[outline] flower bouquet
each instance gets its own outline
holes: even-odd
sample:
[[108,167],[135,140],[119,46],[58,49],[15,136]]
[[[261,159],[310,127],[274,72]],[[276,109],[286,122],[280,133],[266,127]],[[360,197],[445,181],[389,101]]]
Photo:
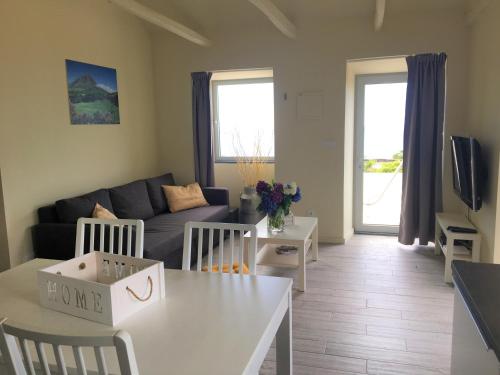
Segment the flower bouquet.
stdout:
[[278,182],[268,183],[264,181],[259,181],[256,186],[257,193],[261,201],[257,208],[258,211],[267,214],[268,220],[268,229],[273,232],[280,232],[284,230],[285,220],[285,216],[289,214],[292,203],[300,201],[301,197],[301,191],[296,183],[283,184]]

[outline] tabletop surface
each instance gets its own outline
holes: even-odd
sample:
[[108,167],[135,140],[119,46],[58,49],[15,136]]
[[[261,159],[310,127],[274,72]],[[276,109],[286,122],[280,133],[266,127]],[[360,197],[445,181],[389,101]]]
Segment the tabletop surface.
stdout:
[[500,302],[498,297],[500,293],[500,265],[494,264],[477,263],[462,261],[453,261],[452,266],[453,274],[456,288],[460,291],[469,309],[474,320],[489,348],[493,350],[500,362],[500,317],[499,313],[500,307]]
[[[257,230],[257,238],[262,239],[291,240],[291,241],[295,240],[302,241],[307,239],[311,234],[319,221],[316,217],[300,217],[296,216],[294,219],[294,224],[287,224],[283,232],[274,233],[268,232],[267,221],[267,216],[256,224]],[[249,237],[251,233],[247,233],[244,237]]]
[[[174,270],[165,270],[166,298],[148,307],[114,327],[108,326],[44,308],[39,304],[36,270],[58,263],[54,260],[36,259],[0,274],[0,316],[43,332],[72,335],[97,335],[122,329],[128,331],[132,338],[140,374],[239,374],[244,372],[258,345],[283,299],[287,298],[292,283],[291,279],[265,276],[246,276]],[[116,365],[111,359],[110,370]],[[93,367],[94,363],[88,363],[89,367]]]

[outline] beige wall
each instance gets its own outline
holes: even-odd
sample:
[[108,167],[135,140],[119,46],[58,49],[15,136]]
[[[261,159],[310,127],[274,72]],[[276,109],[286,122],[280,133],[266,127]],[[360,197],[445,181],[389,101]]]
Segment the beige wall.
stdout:
[[[230,202],[231,207],[239,207],[240,201],[240,194],[243,190],[244,184],[237,167],[235,163],[215,163],[215,185],[229,188]],[[269,163],[264,166],[262,178],[267,181],[272,181],[275,177],[275,167],[273,163]]]
[[[219,70],[270,67],[274,69],[275,95],[276,177],[280,181],[296,180],[303,189],[304,197],[294,210],[299,215],[311,210],[320,218],[320,236],[322,240],[340,242],[344,240],[344,149],[346,62],[351,59],[401,55],[416,53],[445,51],[449,54],[448,73],[448,107],[446,113],[449,132],[461,128],[465,114],[465,101],[467,66],[467,33],[461,11],[448,11],[429,14],[388,16],[382,32],[374,33],[371,18],[362,17],[300,25],[297,40],[288,40],[272,27],[247,30],[243,28],[210,36],[215,44],[209,48],[200,48],[161,31],[153,35],[153,50],[155,70],[157,111],[162,166],[173,171],[180,182],[193,181],[193,164],[190,71]],[[324,96],[323,118],[319,121],[298,121],[296,114],[296,100],[298,93],[319,90]],[[446,191],[446,202],[455,200],[450,191]]]
[[[156,127],[154,113],[151,43],[149,34],[140,20],[121,11],[109,2],[100,0],[1,0],[0,8],[0,161],[11,264],[16,265],[32,257],[30,228],[36,221],[36,209],[57,199],[87,192],[93,189],[122,183],[158,172]],[[121,124],[117,126],[70,126],[67,100],[65,62],[67,58],[117,68],[118,76]],[[2,244],[0,259],[5,261],[7,248]]]
[[500,194],[496,194],[499,186],[498,181],[500,142],[500,50],[497,46],[500,33],[500,2],[492,1],[490,5],[476,20],[471,29],[471,45],[469,111],[468,127],[465,135],[475,136],[482,146],[488,168],[488,178],[484,206],[478,213],[471,216],[483,235],[481,254],[481,261],[500,263],[500,239],[496,238],[495,224],[500,225],[496,219],[498,211]]
[[9,268],[10,261],[9,258],[8,245],[7,228],[6,223],[4,203],[3,194],[2,182],[1,169],[0,172],[0,271],[2,271]]

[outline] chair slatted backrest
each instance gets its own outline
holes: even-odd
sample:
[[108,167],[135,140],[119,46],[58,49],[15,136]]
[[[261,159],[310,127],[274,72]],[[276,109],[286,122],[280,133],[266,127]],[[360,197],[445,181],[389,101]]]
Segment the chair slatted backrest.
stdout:
[[[84,255],[85,249],[86,237],[90,248],[86,249],[90,251],[96,250],[123,255],[132,256],[133,243],[133,238],[135,235],[135,257],[143,259],[144,224],[142,220],[121,219],[111,220],[88,218],[80,218],[77,223],[77,231],[75,249],[75,257]],[[90,232],[88,238],[85,233],[88,228]],[[98,246],[95,245],[96,237],[98,237]]]
[[[10,374],[17,375],[33,375],[40,374],[49,375],[53,374],[66,375],[75,369],[67,367],[63,347],[71,347],[76,366],[76,374],[81,375],[87,375],[87,370],[82,348],[88,347],[93,348],[99,375],[105,375],[109,374],[103,347],[115,347],[121,375],[139,375],[132,340],[129,334],[121,330],[106,336],[68,336],[32,331],[14,324],[9,324],[4,317],[0,322],[0,348],[7,368]],[[56,363],[50,365],[47,359],[46,347],[51,347]],[[34,343],[38,362],[33,361],[30,348],[30,342]]]
[[[257,238],[257,229],[255,225],[247,224],[224,223],[208,222],[187,222],[185,225],[184,237],[183,260],[183,270],[190,270],[191,266],[191,258],[194,230],[197,230],[197,271],[202,271],[203,246],[204,242],[204,232],[208,231],[208,245],[207,266],[208,272],[212,272],[214,256],[214,232],[219,231],[219,237],[218,272],[223,273],[224,257],[224,252],[229,250],[229,263],[228,272],[233,274],[233,266],[235,258],[235,237],[238,236],[239,244],[239,261],[240,259],[239,273],[243,275],[244,267],[240,265],[243,263],[245,247],[245,241],[247,241],[248,263],[249,273],[255,276],[256,272]],[[229,235],[229,249],[224,249],[224,242],[226,231]],[[245,239],[244,235],[249,231],[252,235]]]

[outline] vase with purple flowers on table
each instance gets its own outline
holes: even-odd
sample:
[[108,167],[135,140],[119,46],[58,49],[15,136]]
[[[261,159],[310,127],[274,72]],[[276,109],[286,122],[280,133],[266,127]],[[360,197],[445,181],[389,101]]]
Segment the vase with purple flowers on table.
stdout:
[[268,183],[264,181],[258,181],[256,188],[257,193],[261,200],[259,206],[257,207],[258,211],[267,214],[268,222],[268,230],[272,232],[283,232],[285,225],[285,217],[291,213],[290,208],[293,203],[300,201],[301,197],[301,191],[295,182],[287,184],[276,182]]

